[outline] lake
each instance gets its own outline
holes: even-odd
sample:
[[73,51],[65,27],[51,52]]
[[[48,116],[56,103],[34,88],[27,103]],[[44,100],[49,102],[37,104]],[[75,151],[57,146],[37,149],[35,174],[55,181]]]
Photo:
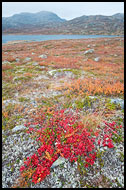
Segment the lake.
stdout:
[[[6,43],[10,41],[21,40],[39,41],[53,40],[66,39],[81,39],[96,38],[105,38],[103,37],[107,38],[114,37],[120,37],[118,36],[114,35],[110,36],[112,35],[2,35],[2,44]],[[121,37],[123,36],[119,36]]]

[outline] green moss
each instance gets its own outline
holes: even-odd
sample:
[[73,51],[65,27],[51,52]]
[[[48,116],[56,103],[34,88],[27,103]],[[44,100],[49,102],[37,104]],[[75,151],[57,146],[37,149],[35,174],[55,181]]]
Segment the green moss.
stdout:
[[48,45],[44,45],[43,48],[49,49],[53,46],[50,44]]
[[64,168],[64,164],[60,164],[60,168]]
[[107,99],[107,103],[105,105],[106,108],[110,110],[115,110],[119,108],[120,106],[113,103],[112,104],[110,99]]
[[84,185],[88,188],[95,188],[95,187],[88,184],[86,184]]
[[81,109],[84,107],[84,102],[83,104],[82,100],[77,100],[75,101],[76,107],[76,108]]
[[82,176],[87,174],[87,171],[85,167],[84,166],[84,160],[79,154],[77,162],[80,175],[82,175]]
[[64,108],[68,108],[72,107],[72,103],[68,102],[66,102],[63,106]]
[[121,152],[119,152],[120,154],[119,158],[121,162],[124,162],[124,154]]
[[119,187],[123,188],[123,187],[119,182],[117,178],[116,177],[116,182],[118,186]]
[[6,83],[2,84],[3,85],[2,88],[2,96],[4,100],[8,99],[13,98],[13,96],[16,91],[16,86],[17,88],[16,84],[10,83],[8,83],[4,84]]
[[84,100],[84,106],[89,107],[91,107],[91,103],[93,101],[88,97],[90,96],[86,96]]
[[48,99],[43,99],[42,102],[44,105],[44,106],[49,107],[53,106],[53,102],[51,98],[46,98]]
[[80,76],[81,74],[81,70],[75,69],[65,69],[62,71],[69,71],[73,73],[75,75],[79,75]]
[[17,158],[16,163],[19,163],[20,161],[20,159],[18,159]]
[[13,104],[9,104],[6,108],[6,112],[8,112],[8,116],[6,118],[3,114],[2,117],[2,129],[5,130],[12,129],[19,120],[19,119],[23,117],[24,116],[19,115],[21,116],[17,115],[19,116],[13,114],[14,106]]
[[32,78],[31,76],[24,77],[23,76],[15,78],[14,82],[15,81],[26,81]]
[[112,139],[115,143],[119,143],[123,141],[123,136],[120,134],[121,135],[117,134],[114,133],[112,137]]
[[104,161],[101,159],[99,159],[99,165],[102,167],[100,168],[104,167]]
[[76,107],[76,108],[81,109],[84,107],[86,107],[90,108],[92,104],[92,100],[88,97],[90,96],[86,96],[84,100],[80,99],[79,99],[75,101]]
[[25,102],[31,100],[29,98],[21,97],[19,99],[20,102]]

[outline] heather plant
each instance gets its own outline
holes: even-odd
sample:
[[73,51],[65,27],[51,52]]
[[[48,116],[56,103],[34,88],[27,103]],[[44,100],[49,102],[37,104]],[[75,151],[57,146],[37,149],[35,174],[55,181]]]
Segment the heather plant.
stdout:
[[91,78],[86,78],[84,79],[80,79],[74,80],[74,82],[69,83],[65,83],[63,87],[59,87],[56,89],[60,90],[64,90],[65,94],[73,94],[80,95],[78,94],[85,95],[107,95],[105,96],[112,95],[116,95],[114,96],[123,95],[124,93],[124,88],[123,84],[118,81],[116,82],[105,80],[95,79],[95,80]]
[[2,71],[6,71],[7,70],[13,69],[13,66],[9,65],[5,64],[7,65],[2,65]]

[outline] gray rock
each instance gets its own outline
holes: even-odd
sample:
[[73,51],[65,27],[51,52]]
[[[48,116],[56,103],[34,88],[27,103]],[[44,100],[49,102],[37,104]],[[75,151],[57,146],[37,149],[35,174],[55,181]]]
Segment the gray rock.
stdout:
[[46,76],[44,75],[40,75],[42,76],[38,76],[37,78],[34,78],[34,80],[38,80],[45,79],[50,79]]
[[39,58],[43,58],[46,59],[47,57],[47,55],[43,54],[39,56]]
[[34,66],[37,66],[38,64],[39,63],[35,62],[31,64]]
[[31,65],[31,62],[27,62],[26,65]]
[[89,96],[90,99],[94,99],[98,97],[96,96]]
[[100,57],[96,57],[95,59],[94,57],[94,61],[98,62],[100,59]]
[[2,62],[2,64],[9,64],[10,62],[5,60],[5,61]]
[[5,100],[2,102],[6,105],[10,104],[8,103],[15,104],[18,102],[14,100],[9,99],[11,100],[7,99],[9,100]]
[[39,66],[39,68],[45,68],[45,66]]
[[59,69],[55,70],[47,71],[49,72],[47,73],[55,78],[59,77],[63,77],[74,78],[74,74],[70,71],[66,71],[65,69]]
[[52,96],[55,96],[63,94],[59,91],[52,91]]
[[32,59],[29,57],[27,57],[23,60],[26,61],[30,61]]
[[15,97],[18,97],[19,95],[18,91],[16,94],[15,92]]
[[57,72],[54,74],[54,78],[61,77],[63,77],[74,78],[74,74],[72,72],[68,71],[63,71],[65,72]]
[[94,49],[88,49],[90,50],[86,50],[84,53],[84,54],[93,53],[94,51]]
[[64,163],[65,163],[66,159],[62,157],[60,157],[52,164],[51,168],[53,168]]
[[25,130],[27,128],[23,125],[18,125],[12,129],[12,132],[16,132],[21,130]]
[[16,62],[19,62],[21,60],[18,58],[16,58]]
[[116,104],[120,104],[121,108],[124,109],[124,100],[119,98],[112,98],[111,97],[110,102]]

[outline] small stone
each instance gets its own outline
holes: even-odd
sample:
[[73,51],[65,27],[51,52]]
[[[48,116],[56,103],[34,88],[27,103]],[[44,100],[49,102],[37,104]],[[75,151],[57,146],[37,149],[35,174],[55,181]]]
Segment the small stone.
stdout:
[[29,57],[27,57],[23,60],[26,61],[30,61],[32,59]]
[[100,59],[100,57],[96,57],[95,59],[94,57],[94,61],[98,62]]
[[84,54],[93,53],[94,51],[94,49],[88,49],[90,50],[86,50],[84,53]]
[[116,104],[120,104],[121,108],[124,109],[124,100],[120,98],[113,98],[109,100],[111,101],[109,102]]
[[75,186],[77,185],[73,184],[73,188],[77,187]]
[[97,96],[89,96],[90,100],[91,99],[97,98]]
[[35,62],[31,64],[34,66],[37,66],[38,64],[39,63]]
[[44,69],[46,67],[44,66],[40,66],[38,67]]
[[52,164],[51,168],[53,168],[64,163],[65,163],[66,159],[62,157],[60,157]]
[[43,54],[39,56],[39,58],[43,58],[46,59],[47,57],[47,55]]
[[108,149],[106,145],[104,148],[104,150],[107,150]]
[[15,127],[12,129],[12,132],[16,132],[21,130],[25,130],[27,128],[23,125],[19,125]]
[[2,64],[9,64],[10,62],[5,60],[5,61],[2,62]]
[[42,76],[38,76],[37,78],[34,78],[34,80],[38,80],[45,79],[50,79],[46,76],[44,75],[40,75]]
[[16,58],[16,62],[19,62],[21,60],[18,58]]
[[18,97],[19,95],[18,91],[16,94],[15,92],[15,97]]
[[60,71],[62,72],[57,72],[54,74],[54,78],[61,77],[63,77],[74,78],[74,74],[70,71]]
[[100,186],[99,184],[99,188],[102,188],[101,184]]

